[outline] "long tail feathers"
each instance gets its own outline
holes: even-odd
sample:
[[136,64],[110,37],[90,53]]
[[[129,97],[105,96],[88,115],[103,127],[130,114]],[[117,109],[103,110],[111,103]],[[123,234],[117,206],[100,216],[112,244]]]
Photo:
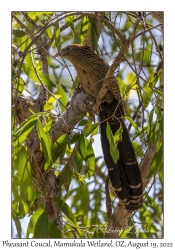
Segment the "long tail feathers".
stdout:
[[[101,123],[101,139],[103,152],[105,161],[108,168],[109,177],[111,181],[113,187],[117,195],[124,205],[127,210],[132,211],[142,207],[143,203],[142,194],[143,190],[142,181],[140,170],[138,165],[133,147],[131,142],[129,136],[126,126],[121,119],[120,122],[116,119],[117,120],[108,120],[113,134],[117,131],[121,123],[123,128],[122,136],[122,140],[118,143],[119,157],[119,161],[115,164],[110,153],[110,148],[108,140],[106,134],[106,121]],[[110,118],[109,113],[113,114],[114,110],[114,104],[116,104],[116,100],[115,103],[107,104],[109,103],[102,103],[100,113],[100,118],[103,122],[108,116]]]

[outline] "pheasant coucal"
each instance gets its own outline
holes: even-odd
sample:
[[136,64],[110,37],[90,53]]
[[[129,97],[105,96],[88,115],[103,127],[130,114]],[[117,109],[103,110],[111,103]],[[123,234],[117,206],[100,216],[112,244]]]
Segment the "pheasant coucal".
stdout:
[[[106,94],[103,99],[99,109],[99,114],[101,125],[101,140],[105,163],[106,163],[108,169],[109,177],[116,194],[122,202],[127,210],[132,211],[142,207],[142,182],[140,170],[138,165],[133,147],[125,124],[121,118],[124,114],[120,90],[115,77],[112,78]],[[66,47],[56,54],[55,57],[60,56],[69,60],[74,66],[78,74],[79,81],[86,95],[93,99],[97,97],[103,84],[103,81],[110,66],[105,61],[92,51],[90,47],[74,44]],[[111,156],[109,142],[107,138],[106,132],[107,120],[114,135],[122,124],[123,129],[121,141],[118,144],[119,158],[116,164],[114,162]]]

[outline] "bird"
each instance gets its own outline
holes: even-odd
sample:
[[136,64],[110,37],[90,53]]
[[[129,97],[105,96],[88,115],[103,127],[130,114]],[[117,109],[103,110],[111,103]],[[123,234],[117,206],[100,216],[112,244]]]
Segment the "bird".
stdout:
[[[123,104],[118,84],[116,78],[113,76],[109,85],[107,92],[103,98],[98,111],[98,115],[100,120],[100,129],[102,149],[105,163],[108,169],[108,174],[113,188],[117,196],[125,209],[129,211],[137,210],[143,206],[143,187],[141,173],[137,161],[134,149],[126,126],[123,120],[124,112]],[[103,84],[106,74],[109,69],[109,65],[87,45],[73,44],[67,46],[54,55],[54,57],[61,57],[70,61],[76,70],[78,75],[80,85],[87,96],[93,100],[97,98]],[[122,133],[120,141],[118,143],[118,147],[119,157],[117,162],[115,163],[110,153],[110,145],[106,133],[107,121],[113,134],[113,136],[122,125]]]

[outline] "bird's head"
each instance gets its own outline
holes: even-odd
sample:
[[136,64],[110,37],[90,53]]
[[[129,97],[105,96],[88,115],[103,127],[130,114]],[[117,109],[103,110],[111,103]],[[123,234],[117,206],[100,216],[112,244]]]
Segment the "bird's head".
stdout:
[[74,66],[80,76],[81,73],[80,70],[83,70],[83,72],[87,71],[91,72],[91,74],[99,75],[103,78],[107,71],[108,71],[109,67],[106,62],[95,53],[93,52],[89,46],[86,46],[77,44],[73,44],[64,48],[57,53],[56,53],[54,57],[60,57],[68,59]]
[[61,57],[65,58],[69,60],[70,60],[73,64],[75,60],[79,58],[83,58],[87,55],[85,54],[93,53],[90,47],[89,46],[85,46],[77,44],[73,44],[68,46],[67,46],[54,55],[54,57]]

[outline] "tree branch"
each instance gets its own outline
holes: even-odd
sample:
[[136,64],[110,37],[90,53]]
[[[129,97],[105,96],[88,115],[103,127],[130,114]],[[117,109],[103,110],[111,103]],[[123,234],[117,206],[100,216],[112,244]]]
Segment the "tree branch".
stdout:
[[157,19],[160,23],[163,23],[164,19],[164,12],[160,11],[156,12],[151,12],[152,16]]

